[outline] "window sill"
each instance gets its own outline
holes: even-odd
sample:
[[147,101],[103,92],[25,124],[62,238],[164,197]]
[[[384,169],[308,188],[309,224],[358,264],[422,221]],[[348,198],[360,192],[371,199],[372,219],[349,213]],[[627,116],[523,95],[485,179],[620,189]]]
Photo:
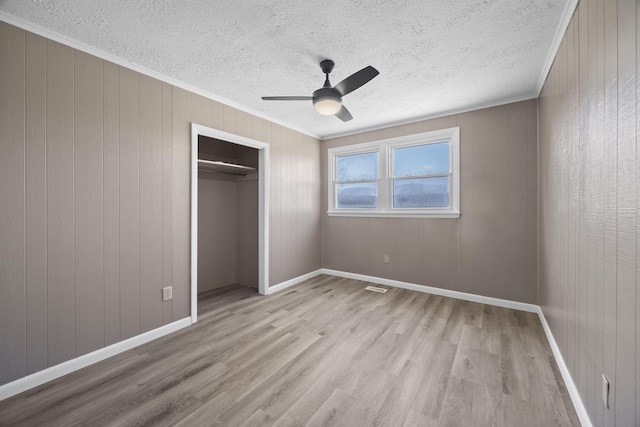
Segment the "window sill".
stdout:
[[453,212],[449,211],[441,212],[418,212],[414,211],[408,212],[370,211],[363,212],[353,211],[328,211],[326,215],[331,216],[354,217],[386,217],[409,218],[441,218],[456,219],[460,217],[460,212]]

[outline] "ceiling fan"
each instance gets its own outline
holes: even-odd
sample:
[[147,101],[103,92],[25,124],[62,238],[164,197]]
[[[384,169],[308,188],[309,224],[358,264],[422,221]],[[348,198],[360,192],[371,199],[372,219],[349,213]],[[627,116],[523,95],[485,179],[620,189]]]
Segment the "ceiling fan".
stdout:
[[345,122],[353,118],[351,114],[342,103],[342,97],[361,87],[380,73],[370,65],[346,78],[335,86],[332,87],[329,81],[329,75],[333,69],[335,64],[333,60],[327,59],[320,62],[320,66],[326,77],[323,87],[313,92],[312,96],[266,96],[261,98],[265,100],[290,101],[306,101],[311,100],[316,111],[323,115],[335,115]]

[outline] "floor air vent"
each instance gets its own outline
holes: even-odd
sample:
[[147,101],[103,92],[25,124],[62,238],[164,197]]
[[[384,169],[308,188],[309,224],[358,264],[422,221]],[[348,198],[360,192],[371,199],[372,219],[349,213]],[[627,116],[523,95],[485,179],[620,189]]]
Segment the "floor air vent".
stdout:
[[386,293],[388,289],[372,286],[367,286],[365,289],[369,291],[377,292],[382,293]]

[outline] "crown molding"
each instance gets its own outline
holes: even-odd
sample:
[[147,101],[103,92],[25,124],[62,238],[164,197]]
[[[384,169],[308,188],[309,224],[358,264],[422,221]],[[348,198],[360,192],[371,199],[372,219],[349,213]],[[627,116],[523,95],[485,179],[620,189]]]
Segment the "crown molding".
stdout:
[[320,139],[319,135],[313,134],[308,131],[284,122],[278,119],[242,105],[230,100],[176,79],[165,75],[148,68],[125,59],[53,31],[9,14],[0,10],[0,21],[1,21],[46,38],[113,63],[188,91],[252,115],[311,137],[316,139]]

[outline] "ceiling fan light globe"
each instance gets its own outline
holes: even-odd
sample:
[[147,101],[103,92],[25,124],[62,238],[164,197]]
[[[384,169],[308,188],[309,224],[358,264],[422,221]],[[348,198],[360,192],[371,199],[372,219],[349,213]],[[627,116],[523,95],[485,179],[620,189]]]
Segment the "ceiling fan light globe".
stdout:
[[320,114],[325,115],[334,115],[340,110],[342,105],[341,100],[333,97],[318,97],[313,100],[314,109]]

